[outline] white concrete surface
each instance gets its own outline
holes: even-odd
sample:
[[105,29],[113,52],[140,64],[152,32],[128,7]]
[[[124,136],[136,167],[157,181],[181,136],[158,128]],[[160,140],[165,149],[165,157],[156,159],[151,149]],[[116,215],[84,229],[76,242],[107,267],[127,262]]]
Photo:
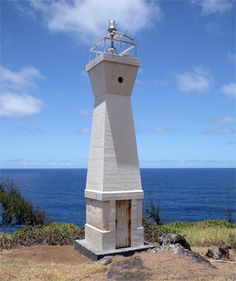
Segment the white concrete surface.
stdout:
[[[120,229],[123,222],[117,222],[117,220],[123,217],[131,226],[128,231],[125,226],[126,238],[119,241],[130,241],[130,247],[136,247],[143,246],[142,207],[143,192],[141,182],[136,143],[134,124],[130,98],[138,69],[140,63],[138,59],[116,56],[109,54],[101,54],[98,58],[89,63],[86,68],[89,76],[95,98],[89,157],[87,179],[85,193],[87,207],[86,214],[85,239],[90,248],[94,248],[98,251],[111,251],[116,249],[120,245],[126,242],[118,242],[117,224],[119,227],[120,235],[124,235]],[[131,200],[130,206],[129,217],[125,216],[120,206],[119,211],[121,215],[117,217],[117,200]],[[127,202],[121,201],[127,210]],[[118,80],[122,81],[120,84]]]

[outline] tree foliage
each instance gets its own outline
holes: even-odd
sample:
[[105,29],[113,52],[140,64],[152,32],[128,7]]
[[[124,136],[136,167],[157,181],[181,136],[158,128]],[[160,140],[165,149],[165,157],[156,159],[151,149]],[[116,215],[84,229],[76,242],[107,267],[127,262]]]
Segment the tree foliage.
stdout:
[[37,209],[35,210],[30,202],[27,201],[16,188],[13,183],[0,183],[0,203],[3,209],[2,216],[2,220],[1,224],[4,225],[16,224],[23,225],[43,225],[45,222],[45,215],[44,211]]
[[146,205],[145,212],[148,220],[153,223],[153,222],[157,224],[158,225],[162,225],[163,223],[160,216],[160,208],[158,204],[153,202],[151,199]]

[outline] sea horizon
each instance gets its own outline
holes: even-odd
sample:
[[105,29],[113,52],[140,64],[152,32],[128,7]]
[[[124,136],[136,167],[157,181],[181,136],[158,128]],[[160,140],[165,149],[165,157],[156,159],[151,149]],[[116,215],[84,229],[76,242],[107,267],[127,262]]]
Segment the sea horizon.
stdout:
[[[45,169],[50,170],[61,169],[66,170],[73,169],[71,170],[76,170],[80,169],[87,170],[87,168],[81,167],[44,167],[18,167],[14,168],[0,168],[0,170],[37,170],[41,169],[43,170]],[[140,170],[147,169],[235,169],[236,171],[236,167],[141,167],[139,168]]]
[[[236,168],[140,168],[141,177],[144,194],[143,209],[145,214],[145,208],[149,201],[151,200],[160,207],[160,214],[164,223],[168,223],[174,221],[196,221],[208,219],[227,219],[227,211],[229,207],[233,209],[233,219],[236,220]],[[72,223],[79,226],[84,225],[85,221],[85,203],[84,192],[86,184],[87,168],[5,168],[0,170],[0,182],[13,182],[20,191],[24,197],[32,203],[34,207],[44,210],[50,220],[58,222]]]

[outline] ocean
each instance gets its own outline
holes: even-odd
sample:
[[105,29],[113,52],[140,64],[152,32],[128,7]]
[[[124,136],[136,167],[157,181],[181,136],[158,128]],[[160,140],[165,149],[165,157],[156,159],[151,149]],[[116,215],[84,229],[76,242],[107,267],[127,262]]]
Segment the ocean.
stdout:
[[[207,219],[227,219],[227,211],[230,207],[233,211],[233,219],[236,220],[236,169],[232,168],[222,169],[218,168],[198,169],[194,169],[141,169],[142,183],[145,195],[144,206],[151,200],[160,206],[160,212],[162,220],[167,223],[174,221],[197,221]],[[0,181],[4,182],[12,180],[27,200],[31,201],[34,207],[42,209],[46,212],[48,219],[58,222],[72,223],[81,226],[85,224],[85,208],[84,191],[86,180],[87,169],[2,169],[0,172]]]

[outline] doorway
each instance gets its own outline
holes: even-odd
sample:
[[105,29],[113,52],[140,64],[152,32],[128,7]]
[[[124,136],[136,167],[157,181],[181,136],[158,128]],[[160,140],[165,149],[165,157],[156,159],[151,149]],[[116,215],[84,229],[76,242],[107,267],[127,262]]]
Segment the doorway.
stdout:
[[131,200],[117,200],[116,203],[116,248],[130,247],[131,245]]

